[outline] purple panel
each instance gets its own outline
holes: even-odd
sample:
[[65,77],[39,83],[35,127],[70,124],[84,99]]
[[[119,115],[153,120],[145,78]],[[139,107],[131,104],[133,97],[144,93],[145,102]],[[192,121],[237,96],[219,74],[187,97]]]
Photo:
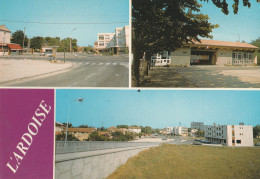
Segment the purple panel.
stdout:
[[[49,179],[53,178],[54,134],[54,89],[0,89],[0,178],[39,179]],[[7,166],[9,162],[9,167]]]

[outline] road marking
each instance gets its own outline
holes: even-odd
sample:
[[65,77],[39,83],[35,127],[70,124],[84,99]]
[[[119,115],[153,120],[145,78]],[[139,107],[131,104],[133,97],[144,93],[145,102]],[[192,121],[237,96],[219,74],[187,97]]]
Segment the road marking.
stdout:
[[104,63],[99,63],[99,65],[102,65]]
[[93,63],[90,65],[95,65],[97,63]]
[[82,62],[80,63],[78,64],[80,65],[84,63]]
[[110,63],[106,63],[106,65],[110,65]]
[[118,63],[113,63],[113,65],[116,65]]
[[85,65],[88,65],[89,63],[90,62],[86,62]]

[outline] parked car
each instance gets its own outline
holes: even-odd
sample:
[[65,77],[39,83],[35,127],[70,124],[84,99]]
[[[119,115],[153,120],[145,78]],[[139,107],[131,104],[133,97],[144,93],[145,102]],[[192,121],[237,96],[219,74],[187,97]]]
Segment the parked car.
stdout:
[[206,140],[202,140],[202,143],[208,144],[212,143],[210,141]]
[[202,145],[202,143],[196,140],[194,140],[192,144],[195,145]]

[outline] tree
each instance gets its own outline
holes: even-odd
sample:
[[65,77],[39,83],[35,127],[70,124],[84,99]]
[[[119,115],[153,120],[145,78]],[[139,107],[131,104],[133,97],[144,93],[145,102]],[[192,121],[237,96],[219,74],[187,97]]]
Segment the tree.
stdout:
[[142,127],[141,130],[141,132],[147,134],[151,134],[152,132],[152,128],[149,126],[145,126],[147,127]]
[[35,49],[41,50],[41,49],[44,44],[45,39],[43,37],[37,36],[38,37],[33,37],[31,40],[31,48],[35,50],[37,50]]
[[257,57],[258,61],[257,64],[260,64],[260,37],[258,37],[258,39],[252,41],[251,44],[257,46],[259,48],[256,52]]
[[198,137],[204,137],[204,131],[199,129],[197,129],[199,130],[195,132],[195,136]]
[[[64,38],[66,39],[62,39],[60,42],[60,44],[58,50],[59,52],[63,52],[65,48],[66,53],[67,52],[71,51],[70,50],[70,38]],[[77,45],[77,39],[72,39],[72,40],[71,42],[73,51],[76,51],[78,46]]]
[[98,132],[99,131],[96,131],[92,132],[89,136],[89,140],[92,141],[105,141],[106,140],[105,136],[100,136]]
[[[72,128],[73,127],[71,123],[68,123],[68,128]],[[66,127],[67,125],[67,123],[61,123]]]
[[60,37],[54,37],[56,38],[50,37],[45,37],[45,43],[49,46],[59,46],[60,44]]
[[[200,13],[200,9],[201,5],[195,0],[132,0],[132,46],[134,58],[133,61],[132,78],[133,76],[132,82],[133,86],[139,86],[140,75],[139,72],[140,61],[143,57],[149,62],[152,54],[162,51],[174,51],[179,48],[184,44],[188,43],[192,43],[195,41],[200,41],[199,37],[213,38],[210,34],[214,28],[219,26],[208,22],[209,18],[208,16]],[[221,9],[224,14],[228,14],[228,3],[224,0],[212,0],[213,4],[217,7]],[[234,0],[233,7],[234,14],[238,12],[238,8],[239,0]],[[243,0],[243,5],[249,7],[251,6],[248,0]],[[207,0],[199,0],[202,1],[209,1]]]
[[79,125],[78,128],[88,128],[90,126],[86,125]]
[[260,136],[260,125],[255,125],[257,126],[253,127],[253,137],[256,138],[258,136]]
[[118,125],[115,127],[120,128],[124,128],[128,129],[128,125]]
[[[19,30],[15,31],[12,35],[12,37],[11,42],[13,43],[20,44],[18,45],[23,46],[24,32],[22,30]],[[28,39],[26,35],[25,34],[24,46],[25,48],[28,44]]]
[[[64,132],[63,133],[56,135],[56,141],[65,141],[66,135]],[[68,133],[67,137],[67,141],[79,141],[79,139],[73,135]]]

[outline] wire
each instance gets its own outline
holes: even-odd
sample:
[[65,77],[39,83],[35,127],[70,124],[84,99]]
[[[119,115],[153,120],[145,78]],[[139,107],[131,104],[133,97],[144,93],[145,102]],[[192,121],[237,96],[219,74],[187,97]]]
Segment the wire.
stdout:
[[36,24],[75,24],[73,25],[80,24],[117,24],[130,23],[128,22],[102,22],[98,23],[92,22],[68,22],[69,23],[63,22],[36,22],[38,21],[33,22],[19,21],[8,20],[4,20],[0,19],[0,21],[11,22],[21,23]]

